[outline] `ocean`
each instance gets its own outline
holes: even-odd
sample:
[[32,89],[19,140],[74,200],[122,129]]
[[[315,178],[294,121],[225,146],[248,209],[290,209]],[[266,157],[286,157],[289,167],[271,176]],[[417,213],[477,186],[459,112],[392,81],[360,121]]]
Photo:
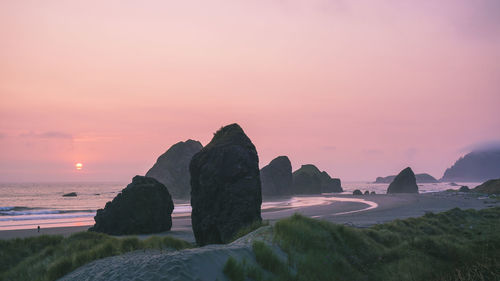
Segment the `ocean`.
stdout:
[[[0,183],[0,230],[25,229],[37,228],[38,225],[43,228],[73,226],[89,226],[94,224],[94,217],[97,209],[104,207],[107,202],[112,200],[122,189],[126,187],[127,183],[109,182],[87,182],[83,183],[69,182],[60,182],[56,183]],[[376,184],[365,182],[343,182],[344,194],[351,194],[354,189],[374,191],[378,194],[384,194],[389,184]],[[443,191],[450,188],[457,189],[457,186],[452,186],[448,183],[439,183],[435,184],[419,184],[419,191],[422,193]],[[262,209],[266,209],[286,205],[293,206],[296,199],[290,198],[279,201],[263,201]],[[189,202],[176,200],[173,215],[185,215],[190,213],[191,209]],[[472,188],[480,183],[458,183],[458,185],[466,185]],[[72,192],[77,192],[77,197],[63,197],[63,195]]]

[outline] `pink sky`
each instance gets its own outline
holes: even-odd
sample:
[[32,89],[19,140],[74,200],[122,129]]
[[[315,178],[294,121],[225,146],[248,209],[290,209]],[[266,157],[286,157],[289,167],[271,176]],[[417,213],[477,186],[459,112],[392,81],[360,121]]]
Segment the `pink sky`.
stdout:
[[[480,143],[500,140],[500,2],[459,0],[437,1],[285,1],[28,1],[6,0],[0,3],[0,181],[129,181],[135,174],[144,174],[164,151],[174,143],[191,138],[207,144],[218,127],[236,122],[242,126],[257,147],[262,167],[278,155],[289,155],[295,170],[302,164],[311,163],[343,180],[374,180],[376,176],[394,174],[409,165],[417,172],[427,172],[437,177],[470,147]],[[74,169],[77,162],[85,164],[81,172]]]

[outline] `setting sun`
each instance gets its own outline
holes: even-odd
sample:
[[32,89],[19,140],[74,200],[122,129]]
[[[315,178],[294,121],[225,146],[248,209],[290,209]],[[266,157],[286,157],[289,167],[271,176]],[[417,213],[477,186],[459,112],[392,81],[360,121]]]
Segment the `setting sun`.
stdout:
[[83,164],[81,163],[76,163],[75,166],[77,170],[81,170],[83,168]]

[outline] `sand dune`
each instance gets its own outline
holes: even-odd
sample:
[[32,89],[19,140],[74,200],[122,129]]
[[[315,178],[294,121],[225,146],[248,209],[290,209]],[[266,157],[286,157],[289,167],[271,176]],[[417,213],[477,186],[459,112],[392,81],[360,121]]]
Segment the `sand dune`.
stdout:
[[227,260],[230,256],[239,260],[245,259],[249,265],[255,262],[254,255],[251,250],[252,246],[251,242],[255,239],[265,240],[269,240],[270,234],[270,227],[263,227],[227,245],[210,245],[198,248],[178,251],[136,251],[124,255],[111,257],[95,261],[80,268],[60,279],[61,280],[100,280],[104,281],[135,280],[218,280],[228,280],[224,275],[222,270]]

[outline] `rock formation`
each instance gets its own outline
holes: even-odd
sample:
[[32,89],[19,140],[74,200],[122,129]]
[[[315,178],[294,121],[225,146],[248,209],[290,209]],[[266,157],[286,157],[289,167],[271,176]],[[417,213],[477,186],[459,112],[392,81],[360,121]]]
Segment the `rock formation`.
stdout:
[[363,195],[363,193],[358,189],[357,189],[353,191],[353,195]]
[[[425,173],[420,173],[422,174],[417,174],[415,175],[417,184],[418,183],[438,183],[439,181],[437,179],[430,175]],[[373,183],[390,183],[395,179],[396,175],[390,175],[392,176],[382,177],[377,177],[375,182]]]
[[492,179],[494,180],[489,180],[478,186],[473,189],[474,192],[484,193],[491,194],[500,194],[500,179]]
[[292,186],[292,168],[290,160],[287,156],[279,156],[271,161],[269,164],[261,169],[260,174],[261,181],[262,187],[262,196],[273,196],[290,195]]
[[414,174],[410,167],[407,167],[407,168],[403,170],[397,175],[393,181],[389,186],[387,190],[387,193],[418,193],[418,187],[416,183],[416,179]]
[[341,185],[340,179],[331,178],[326,171],[321,172],[316,166],[309,164],[305,165],[302,165],[301,168],[292,173],[293,177],[292,194],[318,194],[326,192],[343,192]]
[[190,181],[189,164],[194,154],[198,153],[203,148],[200,142],[189,139],[184,142],[179,142],[170,147],[166,152],[159,157],[154,165],[146,174],[147,177],[155,178],[166,186],[173,198],[188,199],[190,195]]
[[500,178],[500,148],[487,150],[475,151],[468,154],[456,161],[454,165],[446,170],[441,181],[470,182],[483,182],[492,179]]
[[461,192],[470,192],[470,190],[468,186],[461,186],[458,191]]
[[72,192],[64,194],[61,196],[66,197],[76,197],[77,195],[77,193],[75,192]]
[[172,223],[171,215],[174,207],[171,197],[166,187],[155,179],[142,176],[135,176],[130,184],[119,193],[111,202],[107,202],[104,209],[99,209],[95,217],[95,225],[88,230],[92,231],[101,232],[113,235],[157,233],[170,230]]
[[205,146],[199,153],[195,154],[190,163],[191,184],[192,228],[198,245],[228,243],[240,229],[249,225],[256,221],[261,221],[261,205],[262,201],[260,173],[258,163],[258,155],[255,147],[239,125],[231,124],[217,131],[210,143]]
[[364,195],[369,195],[370,193],[368,190],[364,192]]

